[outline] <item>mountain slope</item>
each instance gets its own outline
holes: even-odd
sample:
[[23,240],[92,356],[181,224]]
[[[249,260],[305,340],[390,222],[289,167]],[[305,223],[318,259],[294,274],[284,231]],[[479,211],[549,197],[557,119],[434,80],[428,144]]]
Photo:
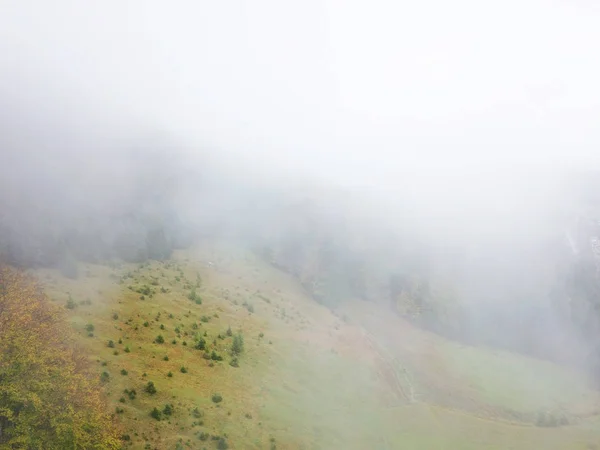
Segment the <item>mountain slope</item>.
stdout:
[[[60,305],[72,299],[77,305],[68,311],[81,342],[88,349],[111,402],[129,437],[132,448],[341,448],[478,449],[589,448],[600,441],[595,406],[599,404],[597,392],[586,387],[583,377],[548,363],[508,353],[456,344],[414,327],[373,304],[361,301],[350,302],[334,313],[313,301],[294,278],[268,265],[242,247],[230,242],[205,242],[192,250],[176,252],[172,261],[120,266],[81,265],[79,279],[66,279],[51,269],[37,271],[51,297]],[[563,426],[535,426],[540,414],[563,414],[570,423]],[[244,350],[237,356],[238,367],[231,366],[233,339],[241,332]],[[151,380],[158,391],[152,395],[145,390]]]

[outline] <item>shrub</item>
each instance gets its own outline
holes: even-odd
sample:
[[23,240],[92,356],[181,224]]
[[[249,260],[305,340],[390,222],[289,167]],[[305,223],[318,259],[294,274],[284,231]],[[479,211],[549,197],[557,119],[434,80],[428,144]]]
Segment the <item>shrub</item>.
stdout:
[[100,380],[104,383],[108,382],[110,378],[109,372],[103,371],[100,376]]
[[69,296],[67,300],[65,305],[67,309],[71,309],[71,310],[76,308],[76,303],[69,293]]
[[173,413],[173,406],[169,404],[166,404],[162,412],[163,414],[167,416],[171,416]]
[[107,346],[110,348],[114,348],[115,346],[115,345],[114,341],[110,340],[107,342]]
[[206,432],[201,432],[199,435],[199,439],[202,441],[206,441],[211,436]]
[[117,313],[115,313],[117,312],[113,313],[112,317],[114,320],[118,320],[119,317]]
[[145,321],[143,324],[144,327],[148,327],[149,326],[149,322]]
[[122,373],[120,374],[124,376],[128,375],[128,371],[125,369],[121,369],[120,373]]
[[162,420],[161,419],[161,412],[155,407],[154,407],[150,414],[151,417],[158,421]]
[[124,403],[126,403],[126,401],[125,397],[121,397],[119,400],[119,402]]
[[127,389],[123,392],[127,394],[131,401],[135,399],[137,394],[136,393],[135,389],[127,390]]
[[153,292],[149,286],[145,285],[140,288],[137,289],[137,292],[144,295],[149,296],[153,293]]
[[186,368],[184,367],[186,366],[182,366],[180,369],[180,372],[185,374],[186,373],[188,372]]
[[119,345],[120,344],[124,343],[123,342],[121,338],[118,340]]
[[235,367],[239,367],[238,357],[234,357],[230,362],[230,366]]
[[216,393],[214,393],[213,395],[212,393],[211,400],[215,403],[220,403],[223,399],[223,398],[220,394]]
[[202,416],[202,412],[200,411],[198,407],[196,407],[192,412],[193,417],[196,418],[201,418]]
[[131,351],[129,346],[126,346],[124,350],[127,354],[128,353]]
[[205,350],[206,346],[206,342],[205,339],[201,338],[200,338],[196,344],[195,347],[197,350]]
[[169,357],[165,355],[163,358],[164,361],[169,361]]
[[210,355],[210,359],[214,361],[221,361],[223,360],[222,356],[221,356],[218,354],[213,350]]
[[156,343],[160,344],[164,343],[164,339],[162,335],[158,335],[155,340]]
[[244,348],[244,342],[243,337],[241,333],[239,333],[234,336],[231,350],[234,355],[238,355],[242,353]]
[[161,330],[164,330],[165,328],[164,324],[161,324],[160,327]]
[[173,374],[170,370],[167,375],[169,377],[173,377]]
[[229,446],[225,438],[221,437],[218,439],[217,448],[219,450],[226,450],[230,447]]
[[93,332],[95,329],[94,325],[90,323],[89,323],[85,326],[85,330],[90,333],[94,333]]
[[204,323],[208,323],[210,321],[210,317],[205,315],[203,315],[202,317],[201,315],[200,321]]
[[188,294],[188,299],[199,305],[202,304],[202,300],[200,296],[196,293],[196,289],[194,288],[192,288],[192,289],[189,295]]
[[149,381],[146,386],[145,389],[146,392],[152,395],[156,393],[157,391],[157,390],[153,382],[151,381]]

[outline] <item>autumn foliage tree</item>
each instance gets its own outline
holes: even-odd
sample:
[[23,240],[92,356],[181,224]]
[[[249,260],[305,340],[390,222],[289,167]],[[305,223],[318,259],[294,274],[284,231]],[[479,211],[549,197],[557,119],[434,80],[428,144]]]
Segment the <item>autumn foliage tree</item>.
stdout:
[[96,377],[89,374],[86,358],[71,345],[70,330],[60,309],[51,304],[32,277],[10,267],[0,265],[0,448],[21,449],[116,449],[121,447],[116,426],[106,411]]

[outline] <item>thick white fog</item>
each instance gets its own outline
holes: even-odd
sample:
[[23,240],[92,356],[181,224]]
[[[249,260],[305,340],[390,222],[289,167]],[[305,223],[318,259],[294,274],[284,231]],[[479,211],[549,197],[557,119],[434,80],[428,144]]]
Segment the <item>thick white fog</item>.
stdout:
[[[335,199],[336,192],[356,209],[351,213],[400,235],[409,229],[414,242],[424,243],[436,256],[430,270],[465,280],[464,291],[476,299],[492,285],[506,287],[527,272],[530,284],[551,278],[544,263],[548,249],[561,253],[557,239],[581,209],[573,191],[575,181],[600,167],[600,28],[600,7],[589,1],[511,0],[495,4],[473,0],[408,2],[308,1],[301,2],[97,1],[4,1],[0,13],[0,89],[3,119],[2,178],[5,194],[21,182],[38,201],[51,210],[54,189],[76,180],[86,188],[69,194],[76,204],[112,214],[128,209],[127,194],[141,179],[152,180],[157,166],[164,169],[157,196],[171,195],[195,217],[211,212],[214,227],[243,205],[248,219],[230,226],[258,226],[259,210],[271,207],[265,191],[279,195],[301,185],[309,196]],[[123,163],[122,155],[150,143],[172,157],[159,161],[140,155]],[[243,195],[228,184],[232,181],[257,192]],[[186,197],[177,197],[178,186],[186,185]],[[250,196],[262,197],[264,204],[249,203]],[[457,251],[465,265],[452,265]],[[194,191],[218,185],[220,192]],[[529,287],[510,301],[521,301]],[[492,297],[509,301],[498,290]],[[7,196],[12,205],[21,197]],[[171,177],[186,172],[186,180]]]
[[308,171],[335,183],[395,186],[434,171],[436,177],[423,183],[445,185],[456,183],[456,174],[487,169],[496,172],[515,166],[560,168],[598,163],[600,78],[598,8],[593,2],[539,1],[510,1],[495,5],[465,0],[457,2],[326,1],[286,2],[267,1],[249,2],[136,1],[122,2],[32,1],[3,3],[0,21],[3,90],[15,92],[37,86],[35,103],[55,116],[65,101],[86,109],[97,108],[112,116],[133,116],[202,144],[211,143],[273,173]]

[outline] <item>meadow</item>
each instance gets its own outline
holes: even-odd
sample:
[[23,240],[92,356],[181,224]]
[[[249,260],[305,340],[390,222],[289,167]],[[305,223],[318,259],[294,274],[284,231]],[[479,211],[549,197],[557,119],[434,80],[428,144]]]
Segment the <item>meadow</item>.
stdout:
[[49,269],[34,271],[52,300],[63,307],[102,384],[110,406],[122,430],[123,445],[136,449],[367,449],[600,449],[599,396],[584,375],[547,362],[493,349],[463,345],[422,330],[372,304],[359,301],[346,303],[343,309],[331,311],[308,296],[293,277],[272,267],[239,245],[229,242],[208,242],[175,254],[169,261],[138,264],[79,265],[77,278],[67,278]]

